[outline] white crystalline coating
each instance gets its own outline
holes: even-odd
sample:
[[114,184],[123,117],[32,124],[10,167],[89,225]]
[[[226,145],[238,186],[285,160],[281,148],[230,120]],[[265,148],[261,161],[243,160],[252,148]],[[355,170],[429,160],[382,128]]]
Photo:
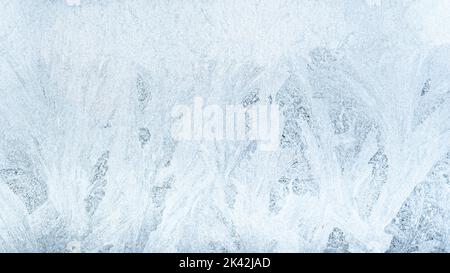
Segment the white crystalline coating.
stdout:
[[[0,252],[394,252],[450,252],[450,29],[448,1],[206,1],[27,1],[14,0],[0,2],[0,215]],[[175,106],[191,105],[196,97],[202,98],[205,105],[238,105],[247,111],[262,105],[278,105],[280,114],[279,148],[271,151],[262,151],[257,140],[182,140],[172,138],[171,127],[183,117],[170,115]],[[251,115],[244,117],[246,131],[253,126]]]

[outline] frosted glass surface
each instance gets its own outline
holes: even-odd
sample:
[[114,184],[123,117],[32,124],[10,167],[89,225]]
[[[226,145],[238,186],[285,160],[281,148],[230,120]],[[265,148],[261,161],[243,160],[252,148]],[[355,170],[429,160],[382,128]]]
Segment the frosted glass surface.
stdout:
[[[0,2],[0,252],[449,252],[450,246],[450,1],[362,1],[252,1],[181,1],[10,0]],[[241,121],[245,133],[261,123],[250,116],[252,109],[276,108],[280,124],[259,137],[276,135],[275,145],[266,150],[261,139],[234,139],[211,129],[212,136],[200,135],[186,133],[182,139],[174,136],[175,125],[190,115],[195,124],[195,101],[202,101],[204,108],[200,108],[205,126],[220,128],[224,106],[238,106],[246,112]]]

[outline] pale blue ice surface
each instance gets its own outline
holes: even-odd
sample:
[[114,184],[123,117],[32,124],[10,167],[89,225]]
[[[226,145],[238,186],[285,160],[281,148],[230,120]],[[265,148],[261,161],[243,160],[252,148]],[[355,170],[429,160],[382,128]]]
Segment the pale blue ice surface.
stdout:
[[[177,1],[12,0],[0,3],[0,252],[368,252],[448,252],[450,248],[450,55],[450,1],[306,1]],[[203,97],[206,104],[251,106],[262,104],[278,104],[282,116],[279,150],[261,152],[254,141],[180,141],[173,138],[171,109],[176,105],[192,103],[193,97]]]

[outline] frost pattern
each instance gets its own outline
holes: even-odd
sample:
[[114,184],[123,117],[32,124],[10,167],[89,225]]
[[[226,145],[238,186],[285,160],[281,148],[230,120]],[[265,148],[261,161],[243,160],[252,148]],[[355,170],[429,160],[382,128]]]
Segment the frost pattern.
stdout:
[[[449,4],[446,0],[394,1],[205,1],[91,1],[77,0],[31,1],[12,0],[0,2],[0,209],[0,252],[439,252],[450,252],[450,236],[450,35]],[[271,152],[260,151],[257,141],[179,141],[171,137],[171,127],[178,119],[170,114],[174,106],[192,104],[194,97],[203,97],[205,105],[235,105],[245,108],[247,131],[254,125],[248,112],[262,105],[278,105],[281,114],[279,149]]]

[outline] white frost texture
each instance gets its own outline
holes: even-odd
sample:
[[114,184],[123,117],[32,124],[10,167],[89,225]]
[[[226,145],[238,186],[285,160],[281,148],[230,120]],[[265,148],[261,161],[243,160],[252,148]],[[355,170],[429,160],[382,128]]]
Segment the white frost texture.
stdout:
[[[144,0],[9,0],[0,2],[0,252],[450,252],[450,0],[365,1],[267,0],[150,1]],[[262,152],[254,140],[235,141],[179,140],[172,138],[171,127],[177,118],[170,114],[175,105],[190,105],[195,97],[204,97],[205,104],[228,105],[278,105],[281,114],[279,149]]]

